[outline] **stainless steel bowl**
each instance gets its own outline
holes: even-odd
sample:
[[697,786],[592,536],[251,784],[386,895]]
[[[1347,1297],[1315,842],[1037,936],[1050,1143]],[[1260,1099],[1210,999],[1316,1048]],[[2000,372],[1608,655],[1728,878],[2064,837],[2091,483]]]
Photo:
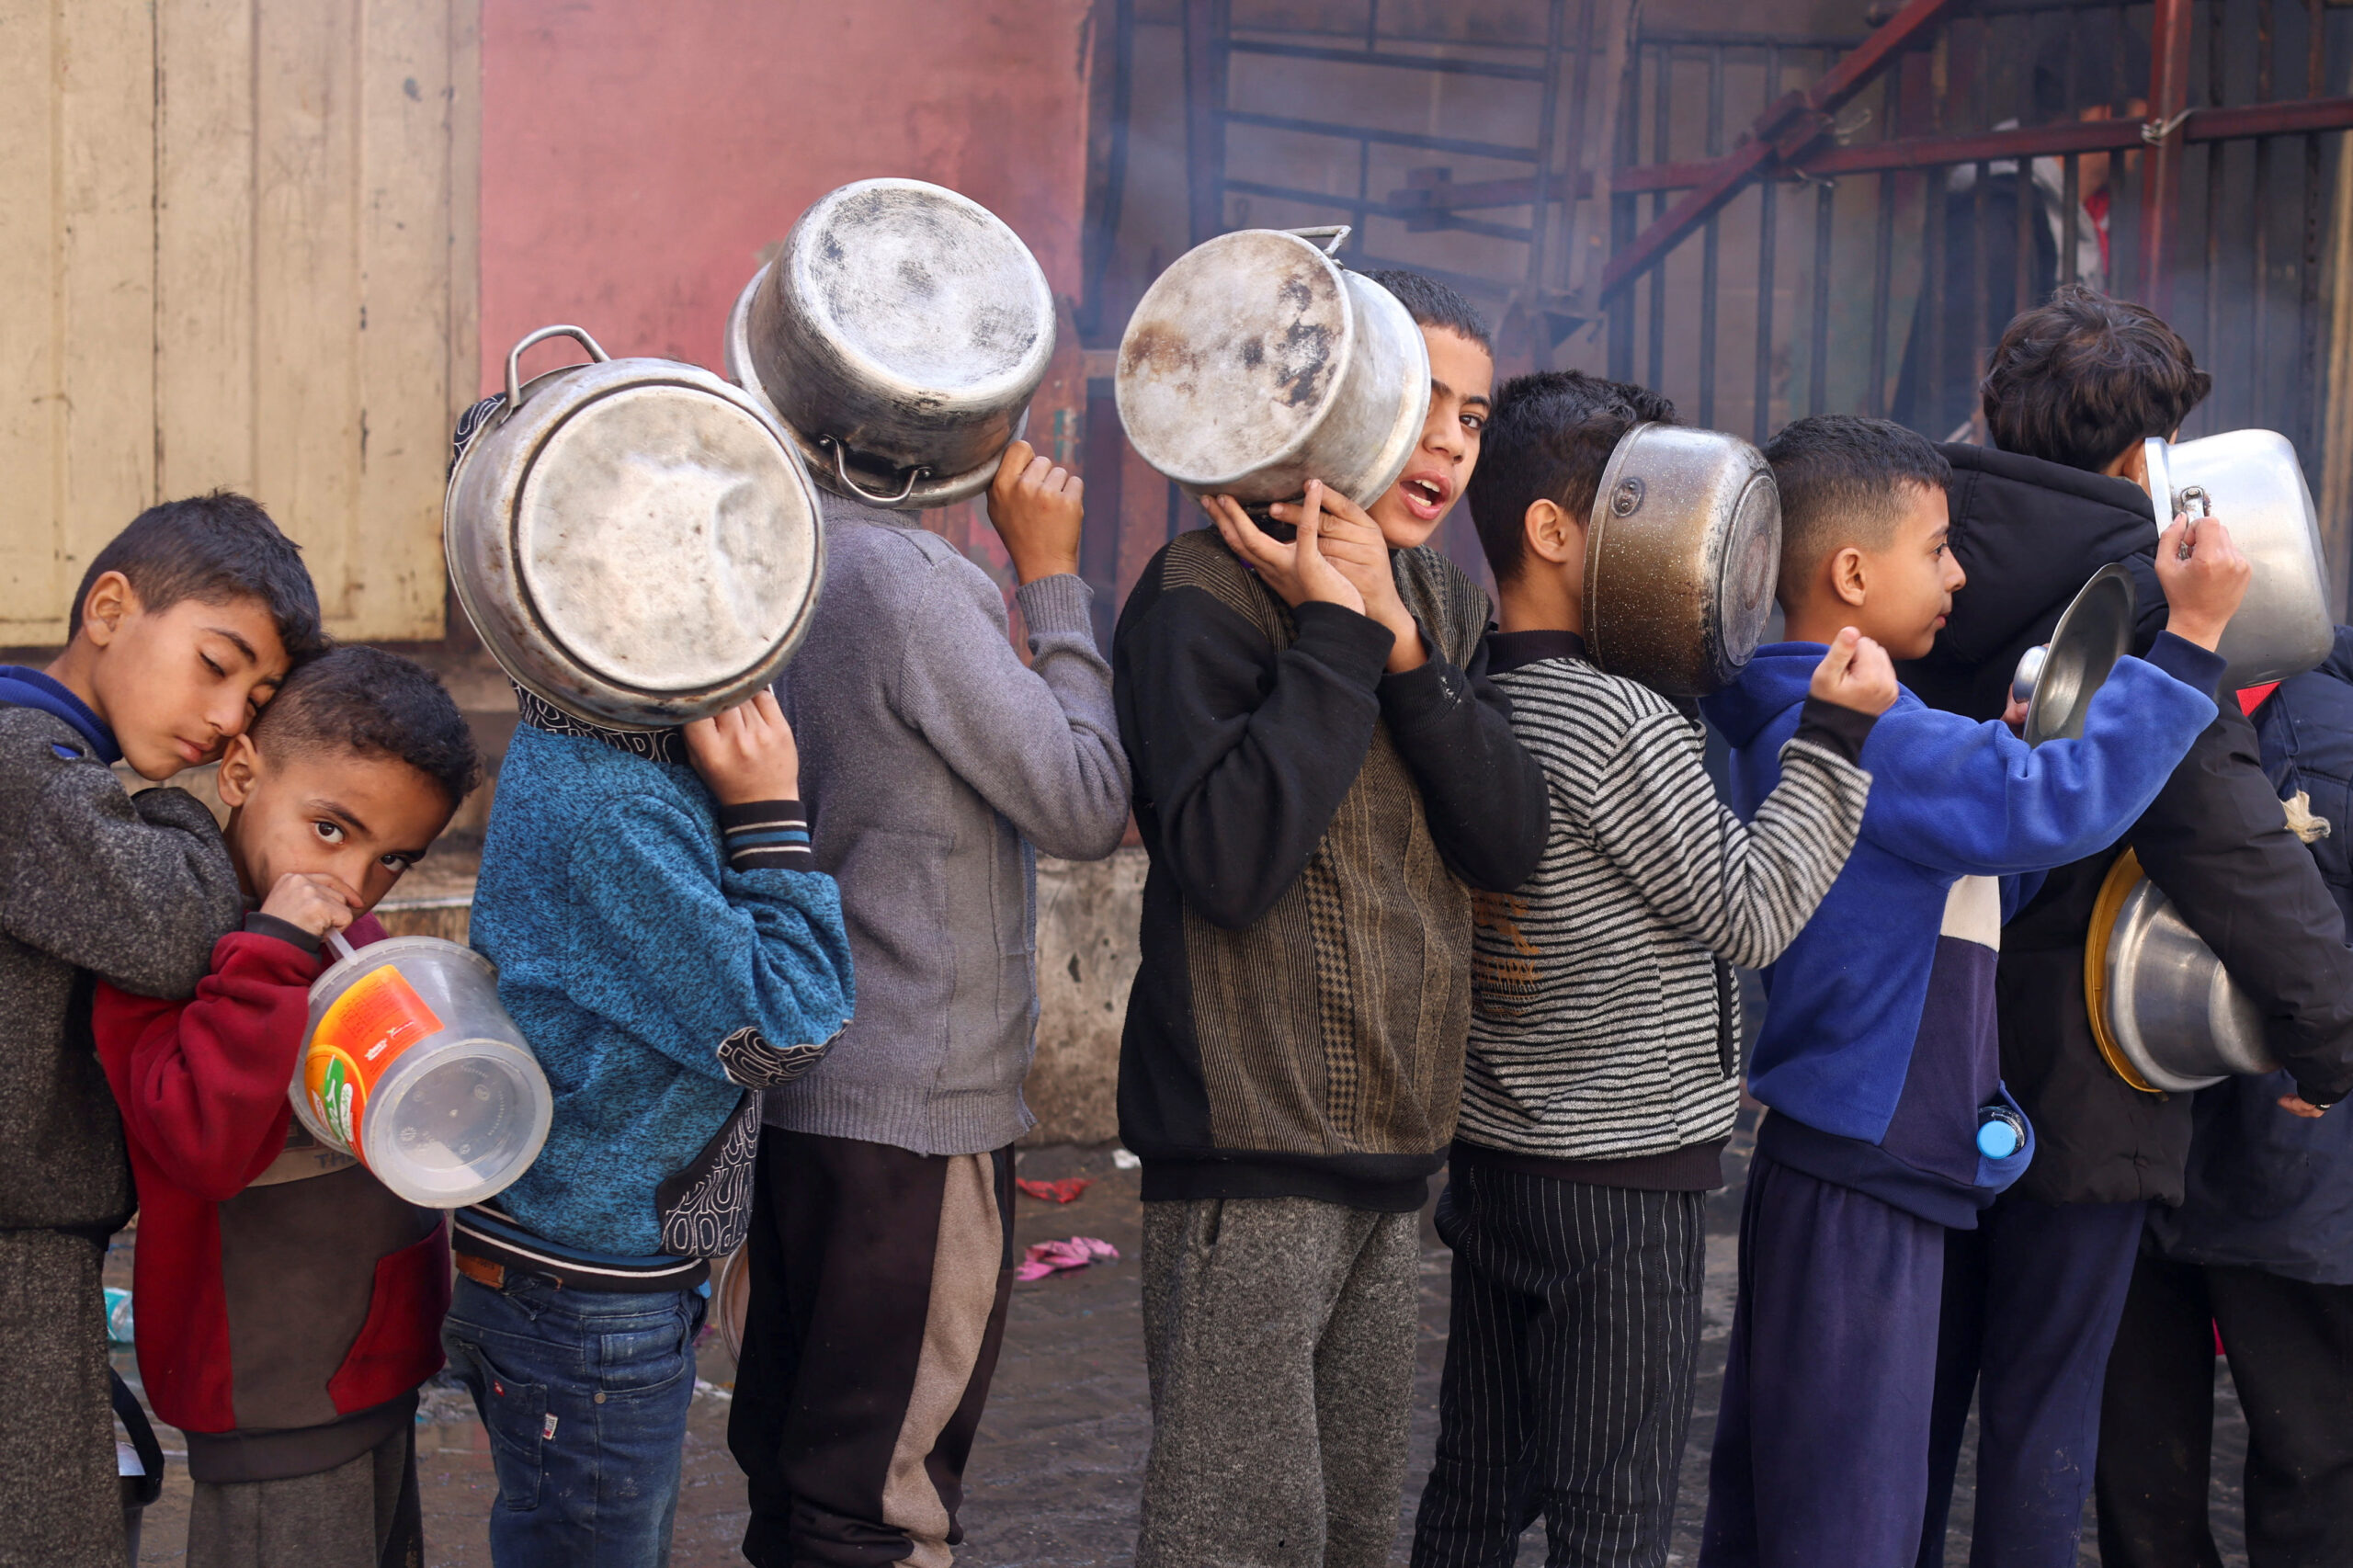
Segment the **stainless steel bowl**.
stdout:
[[[504,670],[521,686],[580,720],[625,730],[669,727],[732,707],[775,679],[808,626],[824,574],[818,495],[790,438],[744,392],[701,368],[658,358],[612,359],[579,327],[553,326],[526,336],[508,355],[506,401],[460,457],[445,498],[445,553],[458,601]],[[593,359],[517,383],[523,350],[550,336],[572,336]]]
[[2333,622],[2328,608],[2327,569],[2313,500],[2293,445],[2277,432],[2246,428],[2175,445],[2153,437],[2143,446],[2154,517],[2160,531],[2179,513],[2219,517],[2254,569],[2245,598],[2224,631],[2218,650],[2229,664],[2224,687],[2236,689],[2286,678],[2316,667],[2333,648]]
[[2097,897],[2086,952],[2087,1004],[2096,1040],[2110,1067],[2133,1086],[2150,1092],[2190,1092],[2238,1074],[2266,1074],[2279,1066],[2264,1041],[2262,1017],[2254,1002],[2236,986],[2212,950],[2188,926],[2128,851],[2112,868]]
[[2102,567],[2086,583],[2063,614],[2049,643],[2029,650],[2021,659],[2012,685],[2013,695],[2029,699],[2023,736],[2030,746],[2056,738],[2081,739],[2091,698],[2109,676],[2118,660],[2129,653],[2135,622],[2137,593],[2131,574],[2121,564]]
[[1620,438],[1603,474],[1588,522],[1584,574],[1585,638],[1597,665],[1674,697],[1701,697],[1732,682],[1753,655],[1773,608],[1780,550],[1780,506],[1772,472],[1756,448],[1727,433],[1643,423]]
[[779,255],[746,285],[730,316],[726,344],[727,373],[760,397],[796,440],[812,472],[828,490],[874,505],[909,511],[947,505],[980,492],[995,474],[1000,455],[1025,426],[1029,403],[1045,376],[1058,332],[1052,290],[1034,257],[1017,234],[985,208],[952,190],[912,179],[870,179],[842,187],[815,202],[796,222]]
[[1218,236],[1177,258],[1145,292],[1123,333],[1114,378],[1119,414],[1131,445],[1151,466],[1193,494],[1227,494],[1248,506],[1296,498],[1312,478],[1368,507],[1396,482],[1419,441],[1429,408],[1430,371],[1426,345],[1407,309],[1380,285],[1335,263],[1313,237],[1337,244],[1347,230],[1246,230]]

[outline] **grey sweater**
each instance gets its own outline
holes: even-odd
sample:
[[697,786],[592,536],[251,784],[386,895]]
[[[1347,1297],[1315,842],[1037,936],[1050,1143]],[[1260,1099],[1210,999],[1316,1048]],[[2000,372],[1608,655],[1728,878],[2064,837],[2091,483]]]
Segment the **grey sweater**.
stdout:
[[1093,641],[1089,587],[1074,574],[1041,578],[1017,590],[1034,663],[1026,667],[1010,643],[1001,592],[985,573],[911,517],[827,497],[825,582],[809,635],[777,687],[795,730],[817,864],[838,880],[856,971],[857,1013],[825,1061],[801,1080],[766,1095],[767,1121],[794,1131],[884,1143],[927,1154],[975,1153],[1009,1144],[1033,1123],[1019,1093],[1035,1045],[1035,851],[1072,859],[1102,858],[1117,846],[1127,821],[1130,771],[1117,734],[1108,667]]
[[210,812],[185,790],[155,788],[130,797],[85,738],[68,723],[35,708],[0,705],[0,1229],[56,1228],[111,1233],[129,1218],[134,1199],[116,1104],[96,1056],[90,1028],[92,976],[140,995],[190,996],[207,971],[213,942],[241,923],[242,904],[236,876]]

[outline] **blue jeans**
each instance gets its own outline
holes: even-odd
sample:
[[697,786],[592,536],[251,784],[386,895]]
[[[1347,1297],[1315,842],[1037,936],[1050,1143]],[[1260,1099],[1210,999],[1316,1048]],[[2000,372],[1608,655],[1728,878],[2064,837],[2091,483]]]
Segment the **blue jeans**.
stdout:
[[460,1276],[442,1331],[451,1369],[469,1388],[489,1434],[499,1490],[488,1533],[496,1568],[657,1568],[666,1563],[680,1483],[682,1444],[694,1387],[693,1346],[706,1313],[699,1292],[615,1293],[560,1290],[526,1278],[497,1290]]

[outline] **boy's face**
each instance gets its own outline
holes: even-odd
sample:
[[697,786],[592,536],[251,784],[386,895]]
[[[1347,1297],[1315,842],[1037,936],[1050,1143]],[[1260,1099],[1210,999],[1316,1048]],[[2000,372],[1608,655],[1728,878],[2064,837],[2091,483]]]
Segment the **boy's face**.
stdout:
[[1885,549],[1858,552],[1853,573],[1863,596],[1859,599],[1839,585],[1854,609],[1851,624],[1883,645],[1894,660],[1925,657],[1950,611],[1953,596],[1967,579],[1949,548],[1949,498],[1944,489],[1907,483],[1897,488],[1903,508]]
[[302,748],[270,756],[257,748],[249,735],[230,741],[219,778],[220,794],[233,811],[226,837],[245,892],[264,899],[287,873],[320,873],[338,880],[360,912],[373,908],[442,831],[455,809],[439,786],[419,770],[395,758],[330,747]]
[[1422,330],[1431,364],[1432,397],[1422,437],[1399,481],[1368,509],[1391,548],[1410,549],[1427,542],[1461,495],[1475,465],[1492,399],[1494,360],[1485,348],[1449,329],[1426,325]]
[[290,664],[267,607],[257,598],[243,597],[219,603],[187,597],[161,611],[147,611],[121,574],[108,573],[94,585],[85,604],[81,636],[96,646],[87,678],[97,712],[111,729],[128,764],[143,778],[159,780],[221,757],[228,740],[241,733],[283,679]]

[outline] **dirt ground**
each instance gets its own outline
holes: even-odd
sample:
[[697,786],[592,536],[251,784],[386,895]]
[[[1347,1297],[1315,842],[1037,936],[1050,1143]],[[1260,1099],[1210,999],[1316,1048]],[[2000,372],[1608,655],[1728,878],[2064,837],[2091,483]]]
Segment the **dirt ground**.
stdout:
[[[1095,1235],[1119,1247],[1121,1260],[1016,1287],[1003,1358],[970,1468],[960,1562],[980,1568],[1089,1568],[1131,1562],[1140,1483],[1150,1428],[1140,1330],[1137,1175],[1114,1169],[1110,1150],[1060,1147],[1024,1152],[1019,1174],[1028,1176],[1094,1176],[1097,1183],[1066,1208],[1024,1197],[1017,1200],[1018,1241]],[[418,1437],[428,1562],[439,1568],[489,1568],[484,1522],[496,1492],[484,1436],[461,1392],[431,1388]],[[735,1550],[745,1520],[742,1481],[723,1441],[734,1367],[714,1335],[699,1349],[700,1388],[690,1418],[673,1562],[676,1568],[722,1568],[743,1561]],[[1705,1478],[1732,1306],[1738,1186],[1712,1203],[1701,1376],[1670,1563],[1695,1563]],[[1421,1339],[1411,1463],[1392,1562],[1404,1564],[1418,1488],[1431,1462],[1449,1290],[1449,1256],[1425,1215]],[[2225,1370],[2219,1369],[2214,1528],[2227,1564],[2245,1564],[2237,1516],[2237,1480],[2245,1437]],[[182,1560],[189,1490],[183,1463],[172,1460],[165,1498],[146,1514],[140,1562],[174,1563]],[[1965,1458],[1945,1560],[1966,1562],[1972,1481]],[[109,1281],[128,1285],[130,1237],[110,1258]],[[1541,1526],[1523,1540],[1520,1565],[1543,1562]],[[2098,1562],[2087,1509],[2081,1562]],[[135,1376],[127,1350],[116,1358],[127,1377]],[[160,1430],[166,1449],[179,1448],[177,1433]]]

